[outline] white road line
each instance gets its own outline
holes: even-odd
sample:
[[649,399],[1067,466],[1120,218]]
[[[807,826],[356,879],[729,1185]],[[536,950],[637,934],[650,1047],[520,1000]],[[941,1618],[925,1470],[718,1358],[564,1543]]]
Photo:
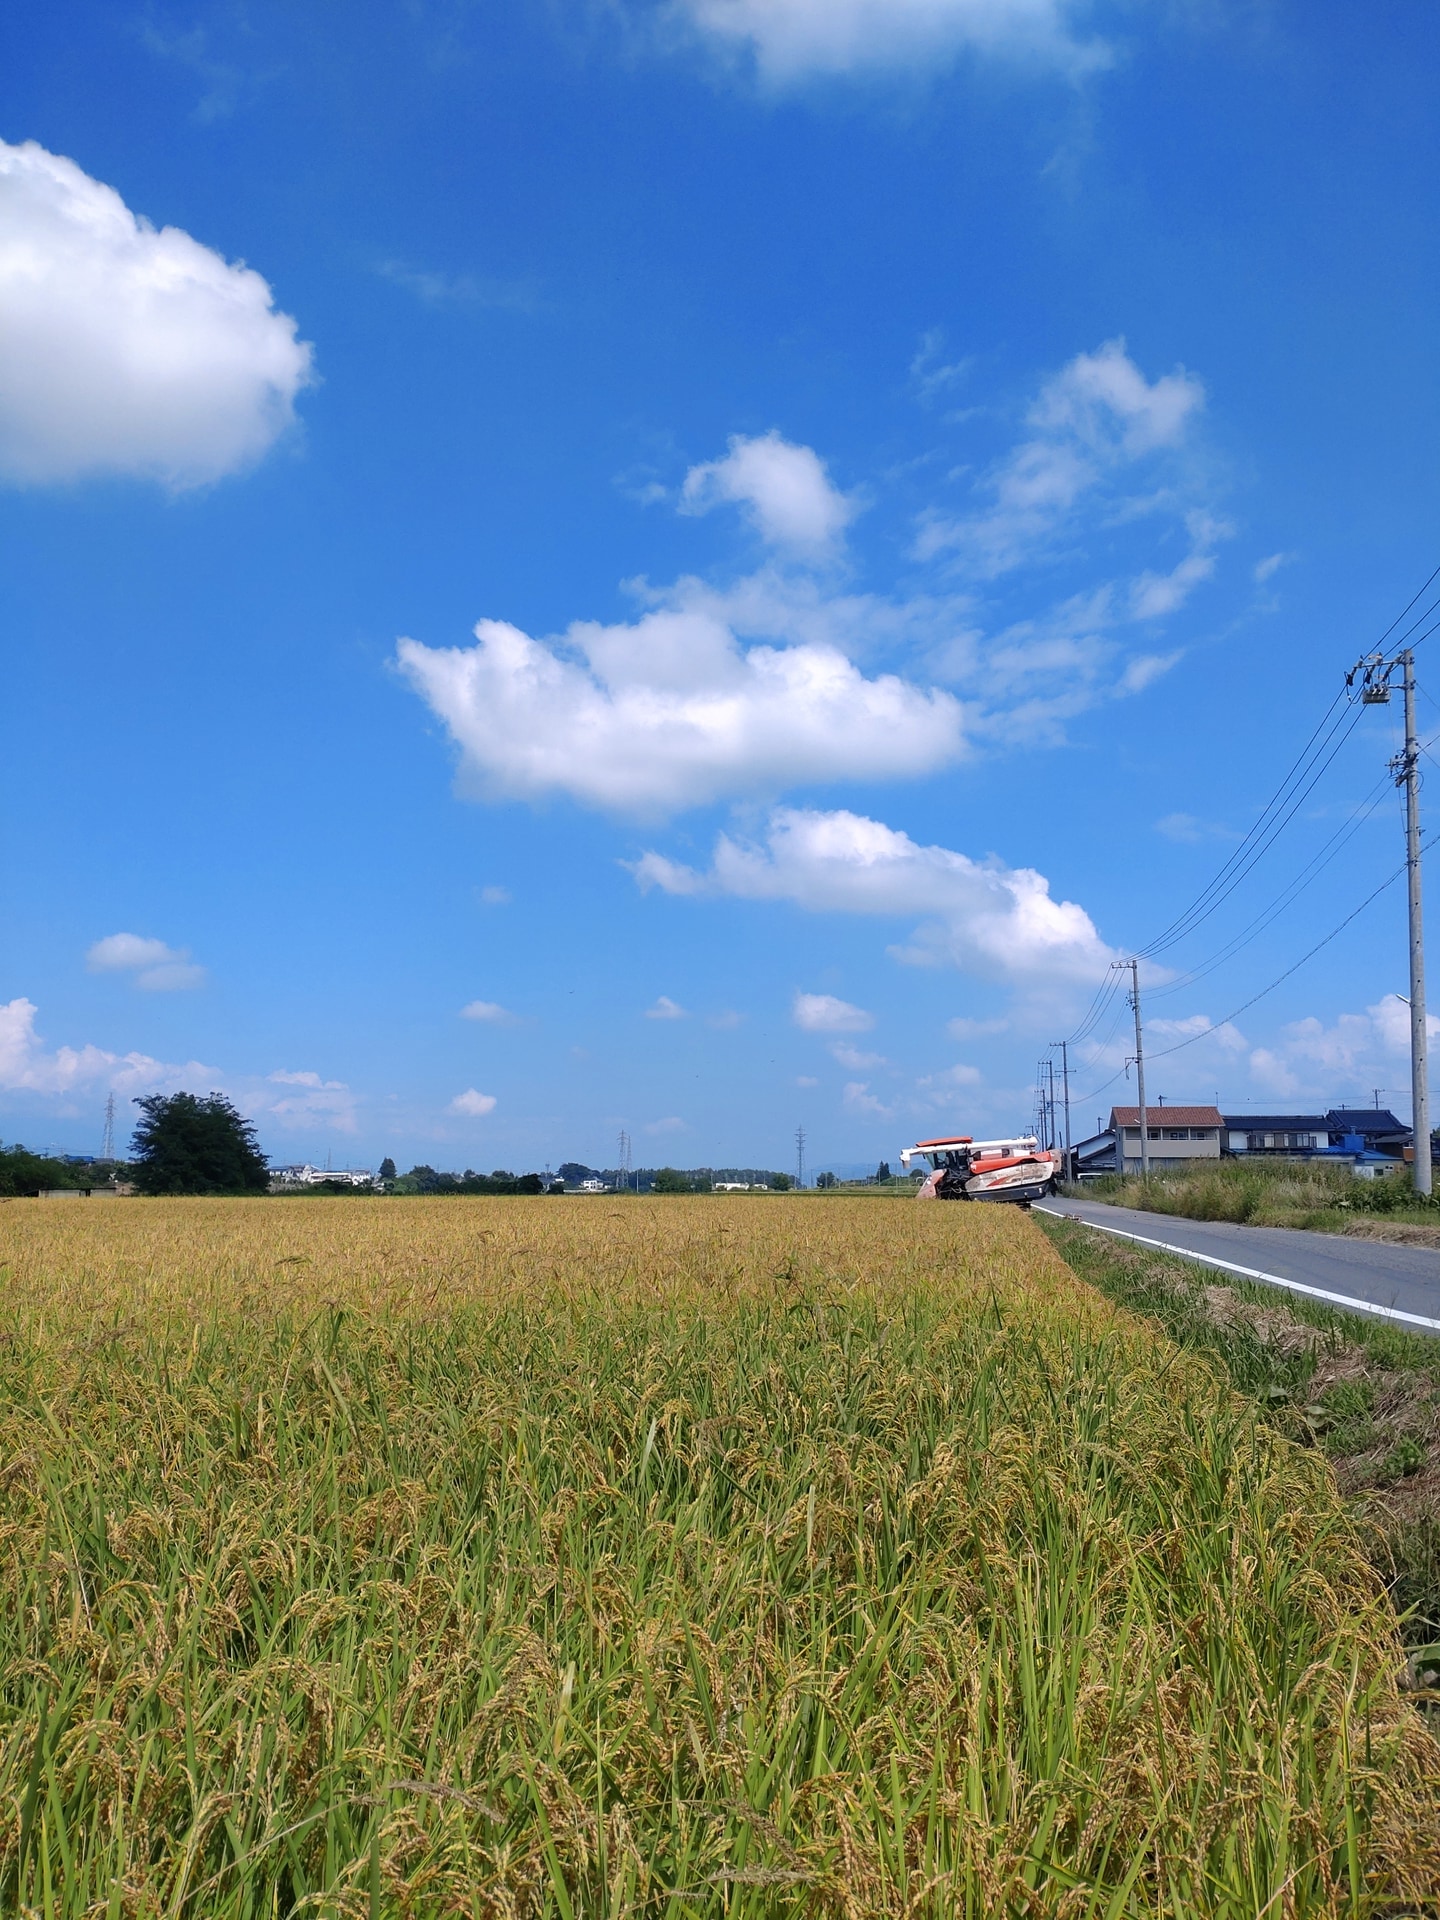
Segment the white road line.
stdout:
[[1347,1310],[1376,1315],[1440,1333],[1440,1320],[1346,1296],[1273,1274],[1244,1266],[1068,1213],[1056,1208],[1035,1204],[1032,1208],[1053,1217],[1071,1220],[1099,1231],[1224,1271],[1309,1296]]

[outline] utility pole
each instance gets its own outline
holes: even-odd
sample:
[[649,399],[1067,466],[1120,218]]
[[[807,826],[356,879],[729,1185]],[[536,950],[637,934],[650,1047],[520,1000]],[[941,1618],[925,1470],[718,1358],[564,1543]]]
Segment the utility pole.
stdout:
[[1065,1174],[1067,1181],[1072,1177],[1071,1168],[1071,1133],[1070,1102],[1068,1078],[1068,1042],[1061,1041],[1064,1118]]
[[1406,830],[1411,1040],[1412,1122],[1414,1137],[1413,1184],[1416,1194],[1431,1195],[1432,1175],[1428,1085],[1428,1042],[1425,999],[1421,843],[1419,815],[1419,749],[1415,719],[1415,684],[1413,652],[1407,648],[1389,662],[1379,653],[1363,657],[1347,676],[1346,686],[1352,688],[1360,675],[1359,700],[1365,705],[1387,704],[1390,697],[1390,677],[1397,665],[1403,669],[1405,747],[1389,764],[1397,787],[1404,787],[1406,802]]
[[[1149,1167],[1148,1136],[1148,1123],[1145,1090],[1141,1001],[1138,977],[1138,959],[1131,959],[1128,963],[1132,976],[1131,1003],[1134,1011],[1139,1122],[1141,1173],[1142,1180],[1148,1179]],[[1123,1164],[1123,1139],[1119,1156]]]
[[1419,803],[1419,754],[1415,718],[1415,686],[1413,654],[1408,648],[1400,656],[1404,672],[1405,747],[1395,782],[1405,786],[1409,935],[1412,1092],[1412,1123],[1414,1135],[1413,1187],[1416,1193],[1428,1197],[1432,1189],[1431,1147],[1428,1087],[1428,1042],[1425,997],[1423,920]]
[[797,1175],[797,1188],[804,1189],[804,1162],[806,1138],[805,1128],[801,1125],[796,1128],[795,1136]]
[[1053,1061],[1053,1055],[1047,1059],[1048,1087],[1048,1110],[1049,1116],[1047,1148],[1053,1151],[1056,1141],[1056,1118]]

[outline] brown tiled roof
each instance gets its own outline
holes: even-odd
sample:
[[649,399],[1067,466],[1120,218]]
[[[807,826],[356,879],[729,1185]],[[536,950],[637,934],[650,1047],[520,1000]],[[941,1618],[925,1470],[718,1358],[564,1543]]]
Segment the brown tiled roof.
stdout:
[[[1147,1104],[1147,1126],[1220,1127],[1223,1123],[1219,1109],[1213,1106],[1151,1106]],[[1116,1107],[1112,1109],[1112,1124],[1139,1127],[1139,1111],[1138,1107]]]

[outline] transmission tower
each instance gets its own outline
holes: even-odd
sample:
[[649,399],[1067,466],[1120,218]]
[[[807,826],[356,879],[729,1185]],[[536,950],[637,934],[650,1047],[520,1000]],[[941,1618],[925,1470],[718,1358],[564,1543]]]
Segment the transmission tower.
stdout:
[[114,1163],[115,1157],[114,1144],[115,1098],[113,1091],[107,1097],[101,1157],[102,1162]]
[[797,1127],[795,1135],[797,1173],[796,1178],[798,1188],[804,1188],[804,1170],[806,1135],[803,1125]]
[[627,1130],[621,1129],[618,1138],[618,1160],[619,1182],[623,1189],[628,1191],[630,1186],[631,1162],[631,1140]]

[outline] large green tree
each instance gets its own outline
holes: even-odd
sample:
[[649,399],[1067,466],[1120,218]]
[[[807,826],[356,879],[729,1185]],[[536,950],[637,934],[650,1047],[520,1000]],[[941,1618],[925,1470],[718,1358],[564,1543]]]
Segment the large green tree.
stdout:
[[187,1195],[264,1193],[268,1187],[267,1161],[256,1142],[253,1127],[222,1094],[212,1093],[204,1098],[182,1092],[170,1096],[152,1095],[135,1100],[143,1115],[135,1129],[132,1144],[133,1180],[142,1193]]

